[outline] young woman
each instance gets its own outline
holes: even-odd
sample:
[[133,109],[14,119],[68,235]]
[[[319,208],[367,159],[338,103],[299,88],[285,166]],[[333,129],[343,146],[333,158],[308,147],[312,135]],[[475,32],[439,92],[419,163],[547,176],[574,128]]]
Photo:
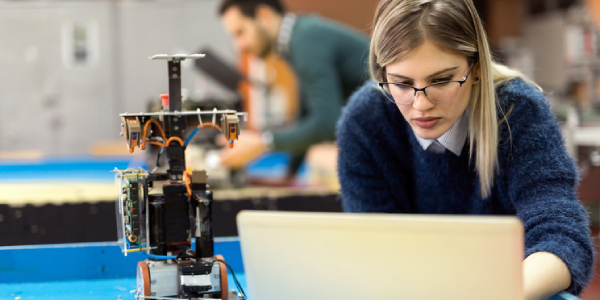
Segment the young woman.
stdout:
[[484,29],[471,0],[382,0],[377,7],[370,50],[370,65],[372,76],[377,82],[370,82],[353,95],[338,126],[339,170],[344,209],[349,212],[517,215],[525,225],[524,291],[527,299],[545,299],[563,290],[578,295],[589,281],[594,260],[586,211],[578,200],[575,188],[578,183],[577,168],[565,149],[558,124],[539,88],[520,73],[493,62]]

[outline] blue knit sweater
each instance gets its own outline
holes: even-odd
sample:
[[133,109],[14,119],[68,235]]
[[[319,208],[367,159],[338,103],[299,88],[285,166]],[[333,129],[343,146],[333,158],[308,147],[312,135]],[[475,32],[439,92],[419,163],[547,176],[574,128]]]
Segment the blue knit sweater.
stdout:
[[[499,171],[495,178],[491,196],[485,200],[481,197],[478,177],[474,167],[474,161],[470,161],[468,139],[460,157],[447,150],[442,155],[423,150],[416,139],[412,130],[395,105],[387,100],[373,82],[369,82],[352,96],[339,122],[337,135],[339,150],[338,170],[341,184],[344,210],[348,212],[368,212],[446,214],[503,215],[517,215],[525,225],[525,256],[541,251],[553,253],[562,259],[570,269],[572,282],[567,292],[578,295],[591,279],[594,257],[590,236],[588,217],[576,194],[576,186],[579,180],[576,166],[566,151],[558,124],[542,93],[520,79],[514,79],[497,89],[500,105],[506,113],[512,105],[512,110],[507,119],[499,128],[499,145],[498,149]],[[499,121],[504,116],[499,113]]]

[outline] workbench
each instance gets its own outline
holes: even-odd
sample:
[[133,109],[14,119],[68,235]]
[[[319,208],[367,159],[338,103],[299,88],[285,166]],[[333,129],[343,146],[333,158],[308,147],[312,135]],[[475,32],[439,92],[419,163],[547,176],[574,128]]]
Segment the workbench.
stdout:
[[[136,289],[135,273],[137,262],[145,259],[145,255],[138,253],[131,253],[125,258],[116,242],[107,242],[103,243],[91,243],[0,247],[0,299],[12,300],[39,299],[86,299],[93,300],[118,299],[119,295],[124,300],[135,298],[130,292]],[[248,291],[246,283],[239,241],[237,238],[215,238],[215,254],[222,254],[233,269],[244,290]],[[564,292],[548,300],[577,300],[579,299]],[[229,274],[229,289],[234,288],[231,274]]]

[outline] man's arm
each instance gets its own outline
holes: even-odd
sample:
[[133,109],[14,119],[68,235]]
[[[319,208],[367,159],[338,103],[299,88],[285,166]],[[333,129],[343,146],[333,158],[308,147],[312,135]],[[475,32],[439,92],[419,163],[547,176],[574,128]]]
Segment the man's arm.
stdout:
[[314,47],[317,41],[312,41],[297,46],[293,49],[294,55],[292,63],[299,80],[302,92],[301,99],[306,115],[302,118],[291,128],[273,132],[273,150],[280,151],[285,151],[294,155],[299,155],[303,153],[312,145],[324,141],[335,139],[335,125],[340,115],[343,101],[343,95],[341,79],[338,73],[333,50],[327,43]]

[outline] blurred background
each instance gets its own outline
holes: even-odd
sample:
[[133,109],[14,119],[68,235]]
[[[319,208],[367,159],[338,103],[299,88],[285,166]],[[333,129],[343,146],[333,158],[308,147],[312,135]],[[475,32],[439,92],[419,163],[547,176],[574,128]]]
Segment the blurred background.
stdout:
[[[153,54],[206,53],[212,60],[183,63],[183,106],[188,110],[220,108],[232,108],[249,112],[247,128],[260,130],[294,123],[298,108],[298,85],[293,71],[284,60],[273,55],[264,60],[237,53],[219,18],[218,0],[110,1],[55,1],[0,1],[0,246],[105,241],[116,241],[115,186],[111,170],[155,166],[157,148],[128,154],[125,141],[121,138],[119,113],[161,110],[159,94],[168,92],[165,63],[147,60]],[[580,198],[589,210],[593,231],[597,236],[600,223],[600,45],[600,0],[474,0],[486,26],[494,54],[499,61],[519,69],[542,86],[562,126],[566,144],[581,169]],[[214,228],[216,236],[236,236],[235,214],[242,209],[317,211],[341,211],[335,161],[336,149],[333,143],[316,145],[310,150],[293,180],[286,177],[290,158],[284,153],[268,153],[239,171],[219,165],[218,152],[221,146],[214,142],[217,132],[206,129],[197,134],[186,154],[188,166],[209,171],[211,188],[215,189]],[[315,13],[345,24],[368,35],[377,0],[284,0],[288,10],[299,13]],[[596,280],[583,299],[599,299],[600,289]],[[256,86],[242,82],[241,78],[252,78],[269,84]]]

